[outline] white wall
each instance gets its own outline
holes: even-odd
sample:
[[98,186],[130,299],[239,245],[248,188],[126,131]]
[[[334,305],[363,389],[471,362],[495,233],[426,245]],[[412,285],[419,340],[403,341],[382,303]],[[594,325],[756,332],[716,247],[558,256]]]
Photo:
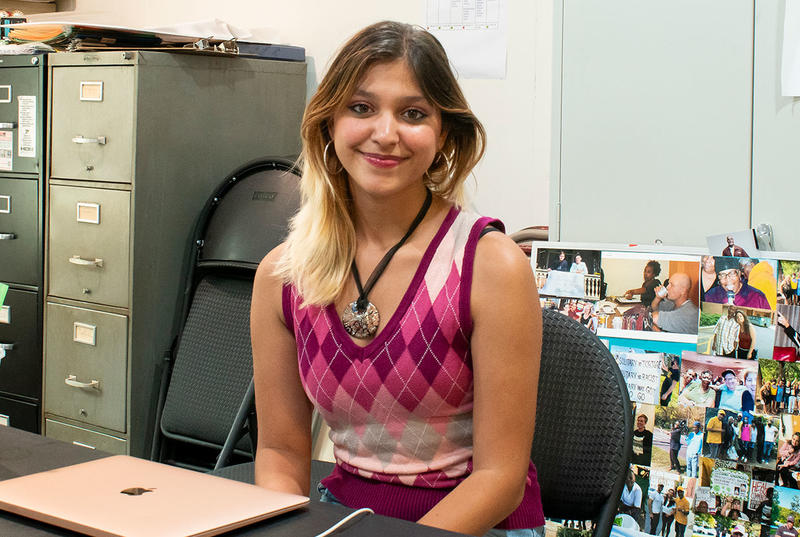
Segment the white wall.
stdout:
[[[504,80],[461,80],[462,87],[475,113],[484,124],[489,135],[486,156],[475,172],[473,203],[477,212],[501,218],[510,233],[527,226],[548,224],[549,191],[550,111],[552,12],[551,1],[508,0],[508,41],[507,74]],[[76,0],[75,11],[57,14],[60,19],[132,26],[158,26],[214,18],[248,29],[263,29],[264,33],[277,41],[305,47],[310,69],[309,91],[313,91],[334,52],[348,36],[370,23],[386,18],[424,25],[425,0],[400,2],[356,0],[246,0],[223,2],[208,0],[140,0],[136,1]]]

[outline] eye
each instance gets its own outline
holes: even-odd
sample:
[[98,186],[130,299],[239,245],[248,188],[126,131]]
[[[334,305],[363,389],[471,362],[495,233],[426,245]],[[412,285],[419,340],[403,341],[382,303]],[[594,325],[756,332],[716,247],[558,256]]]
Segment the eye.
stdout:
[[428,114],[418,109],[412,109],[406,110],[403,114],[403,116],[412,121],[420,121],[426,118]]
[[352,111],[357,114],[365,114],[369,112],[371,108],[367,104],[363,103],[356,103],[349,106],[348,108]]

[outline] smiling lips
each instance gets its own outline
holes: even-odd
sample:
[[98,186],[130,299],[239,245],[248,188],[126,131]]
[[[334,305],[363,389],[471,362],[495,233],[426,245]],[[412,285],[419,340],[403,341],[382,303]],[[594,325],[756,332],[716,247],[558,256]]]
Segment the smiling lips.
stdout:
[[390,168],[395,167],[401,163],[404,159],[403,157],[399,157],[372,153],[366,153],[362,152],[361,154],[367,162],[373,166],[380,168]]

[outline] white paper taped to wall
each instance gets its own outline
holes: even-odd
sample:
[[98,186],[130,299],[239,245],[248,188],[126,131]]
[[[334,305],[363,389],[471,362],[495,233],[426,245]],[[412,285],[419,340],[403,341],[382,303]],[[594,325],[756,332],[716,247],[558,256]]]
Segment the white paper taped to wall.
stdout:
[[800,0],[786,0],[785,7],[784,32],[781,77],[782,96],[789,97],[796,96],[800,96]]

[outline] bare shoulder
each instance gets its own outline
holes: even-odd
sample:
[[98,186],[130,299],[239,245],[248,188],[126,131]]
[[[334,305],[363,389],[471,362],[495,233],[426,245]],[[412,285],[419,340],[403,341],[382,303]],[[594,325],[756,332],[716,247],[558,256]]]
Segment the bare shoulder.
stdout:
[[514,280],[533,281],[533,276],[530,261],[519,246],[509,237],[502,233],[491,232],[480,238],[477,245],[475,263],[475,283],[480,284],[495,281],[506,281],[510,278]]
[[253,295],[253,307],[263,308],[262,310],[272,310],[280,313],[282,296],[283,281],[275,272],[277,264],[281,258],[285,249],[285,243],[282,243],[269,252],[262,260],[259,264],[254,280]]

